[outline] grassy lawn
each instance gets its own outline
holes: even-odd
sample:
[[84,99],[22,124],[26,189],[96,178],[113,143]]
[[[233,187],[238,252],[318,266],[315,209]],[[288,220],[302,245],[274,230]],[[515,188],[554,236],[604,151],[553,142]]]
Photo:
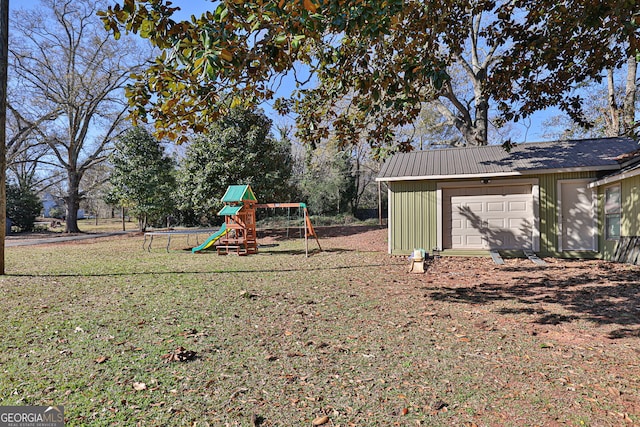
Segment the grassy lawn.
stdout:
[[[56,245],[7,248],[7,276],[1,277],[0,322],[0,405],[64,405],[68,426],[99,425],[306,426],[324,416],[330,426],[438,426],[629,425],[640,422],[640,369],[639,336],[607,343],[564,343],[523,328],[523,301],[514,299],[481,303],[437,297],[436,284],[427,282],[429,275],[407,275],[405,261],[379,252],[355,251],[324,242],[326,251],[306,258],[301,240],[286,241],[253,257],[220,256],[210,253],[195,255],[177,248],[166,254],[161,243],[150,253],[142,251],[140,236]],[[578,318],[573,324],[588,336],[594,325]],[[170,355],[196,353],[193,360],[180,361]],[[172,248],[187,247],[186,241],[173,237]]]

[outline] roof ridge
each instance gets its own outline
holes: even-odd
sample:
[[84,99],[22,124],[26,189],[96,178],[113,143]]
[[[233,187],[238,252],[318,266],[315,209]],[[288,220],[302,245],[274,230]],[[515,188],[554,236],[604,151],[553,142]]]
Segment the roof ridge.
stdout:
[[607,138],[593,138],[581,140],[564,140],[522,143],[516,145],[509,153],[500,145],[465,147],[454,147],[399,153],[385,162],[381,169],[379,177],[407,179],[438,177],[466,177],[497,174],[523,175],[540,171],[617,170],[633,162],[640,162],[640,146],[633,139],[625,137],[611,137]]
[[[575,143],[579,144],[596,141],[607,141],[614,140],[634,142],[633,138],[617,136],[615,137],[601,137],[577,139],[562,139],[550,141],[517,142],[512,142],[514,148],[527,145],[527,146],[534,145],[555,145],[571,143]],[[404,154],[416,153],[420,153],[434,151],[446,151],[461,150],[486,149],[499,147],[500,148],[504,147],[502,143],[498,143],[494,144],[469,146],[462,146],[438,148],[418,150],[414,150]]]

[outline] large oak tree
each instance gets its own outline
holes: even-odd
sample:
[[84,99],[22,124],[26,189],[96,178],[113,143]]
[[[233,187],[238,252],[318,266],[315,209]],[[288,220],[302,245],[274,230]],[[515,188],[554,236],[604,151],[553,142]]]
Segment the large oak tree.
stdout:
[[[468,144],[487,143],[487,104],[492,97],[505,121],[523,119],[539,109],[557,105],[581,121],[580,100],[570,89],[588,79],[602,79],[605,69],[616,66],[637,53],[638,13],[635,3],[622,0],[595,2],[572,0],[560,4],[552,0],[533,1],[381,0],[229,0],[212,3],[212,11],[179,23],[171,19],[175,8],[163,0],[125,0],[102,15],[106,25],[118,38],[121,31],[135,31],[165,50],[129,90],[130,100],[139,118],[152,117],[160,134],[178,138],[185,129],[205,130],[207,122],[222,112],[218,96],[232,90],[237,103],[256,103],[272,98],[279,82],[278,77],[293,72],[300,89],[292,99],[277,103],[278,110],[298,112],[298,137],[313,143],[332,134],[344,143],[356,142],[365,132],[374,148],[394,145],[394,149],[410,149],[409,141],[397,141],[394,130],[416,119],[422,102],[445,97]],[[472,104],[465,105],[451,90],[448,69],[455,62],[463,67],[474,84]],[[482,15],[491,18],[491,26],[479,27]],[[348,96],[349,108],[335,108]],[[471,57],[462,57],[471,39]],[[308,89],[309,73],[318,84]],[[295,71],[309,71],[298,77]],[[485,41],[474,46],[481,36]]]
[[81,198],[80,185],[85,172],[106,158],[106,150],[119,131],[126,115],[127,106],[123,99],[124,87],[132,72],[142,63],[144,50],[131,41],[117,43],[104,31],[96,13],[98,9],[106,7],[106,3],[90,0],[42,0],[40,9],[19,10],[14,14],[9,66],[12,78],[12,87],[24,95],[24,103],[12,103],[13,109],[45,112],[40,117],[56,117],[54,121],[30,121],[39,125],[40,140],[50,147],[53,159],[66,175],[66,232],[78,232],[77,212]]

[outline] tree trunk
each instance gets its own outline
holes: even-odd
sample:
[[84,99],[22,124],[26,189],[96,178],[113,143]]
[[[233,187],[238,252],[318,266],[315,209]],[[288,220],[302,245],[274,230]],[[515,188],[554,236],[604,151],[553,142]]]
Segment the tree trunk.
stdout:
[[637,63],[636,57],[633,55],[627,59],[627,75],[625,89],[625,95],[622,115],[623,127],[622,131],[624,134],[628,134],[632,132],[635,125],[635,115],[636,93],[637,88],[636,85]]
[[474,140],[472,145],[482,146],[484,145],[488,145],[488,117],[489,103],[486,96],[480,91],[475,97],[475,110],[476,112],[474,128]]
[[146,215],[142,215],[142,216],[138,218],[139,227],[139,231],[141,232],[145,232],[147,227],[147,217]]
[[636,87],[637,62],[635,56],[630,56],[627,61],[627,74],[625,84],[625,93],[621,105],[616,100],[616,94],[613,69],[607,69],[608,113],[606,120],[606,128],[605,132],[607,136],[613,137],[632,133],[635,125],[635,109],[637,85]]
[[620,129],[620,110],[616,100],[615,85],[613,69],[609,68],[607,71],[607,88],[608,110],[609,114],[605,117],[606,127],[605,134],[609,137],[614,137],[619,135]]
[[68,175],[68,179],[69,187],[67,196],[65,197],[66,207],[66,212],[65,233],[79,233],[80,231],[78,225],[78,212],[80,201],[79,190],[80,178],[77,173],[69,172]]
[[9,0],[0,0],[0,275],[5,275],[5,246],[6,224],[6,191],[5,187],[6,183],[6,107],[7,85],[8,50],[9,24]]

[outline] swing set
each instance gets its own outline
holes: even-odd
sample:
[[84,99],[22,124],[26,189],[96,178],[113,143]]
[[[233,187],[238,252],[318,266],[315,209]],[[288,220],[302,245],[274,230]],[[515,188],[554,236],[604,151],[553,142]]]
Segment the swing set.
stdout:
[[[314,237],[319,248],[322,252],[322,249],[316,233],[309,216],[308,210],[305,203],[300,203],[292,202],[290,203],[271,203],[257,204],[256,208],[264,209],[287,208],[288,215],[288,219],[290,222],[290,208],[297,208],[302,212],[304,227],[305,249],[305,253],[308,257],[308,243],[309,237]],[[289,229],[287,226],[287,238],[288,236]]]
[[288,208],[289,219],[291,208],[296,208],[302,211],[304,220],[305,255],[309,254],[308,243],[309,237],[314,237],[320,250],[322,251],[316,232],[310,220],[308,210],[305,203],[267,203],[259,204],[249,185],[233,185],[228,187],[221,201],[226,204],[217,214],[225,217],[225,222],[219,231],[213,234],[201,245],[192,249],[193,254],[215,245],[218,255],[225,255],[231,253],[242,255],[254,254],[258,252],[258,247],[256,235],[256,209]]

